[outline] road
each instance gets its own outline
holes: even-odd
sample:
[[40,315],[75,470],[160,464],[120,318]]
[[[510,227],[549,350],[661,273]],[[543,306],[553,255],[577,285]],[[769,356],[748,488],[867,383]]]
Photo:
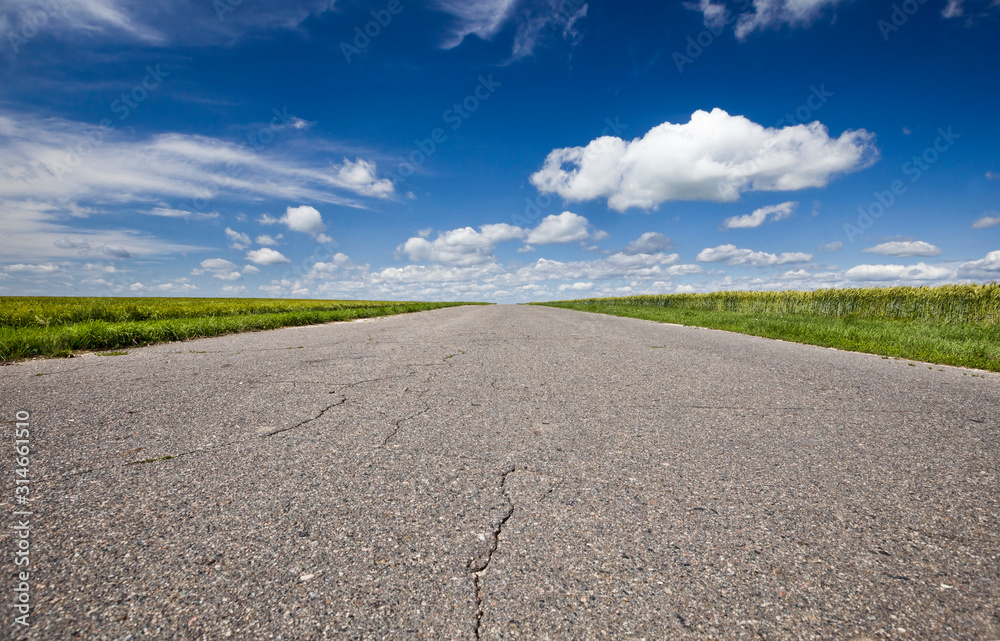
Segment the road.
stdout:
[[30,413],[30,627],[15,624],[16,609],[4,607],[4,632],[24,639],[354,639],[999,639],[1000,630],[1000,376],[725,333],[536,306],[458,307],[368,321],[286,329],[146,347],[125,355],[30,361],[0,368],[4,416],[5,526],[0,537],[5,603],[16,602],[16,539],[13,425],[18,410]]

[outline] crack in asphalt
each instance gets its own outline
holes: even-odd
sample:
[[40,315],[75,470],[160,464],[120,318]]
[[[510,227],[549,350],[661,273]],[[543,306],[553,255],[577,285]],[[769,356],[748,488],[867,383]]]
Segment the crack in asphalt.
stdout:
[[467,566],[473,575],[476,594],[477,609],[475,635],[476,639],[481,639],[482,629],[482,620],[485,613],[483,588],[482,583],[483,576],[488,569],[494,555],[498,549],[503,528],[509,519],[513,516],[515,508],[512,500],[506,489],[506,484],[508,476],[518,469],[512,465],[501,474],[500,490],[507,504],[507,508],[494,529],[490,548],[485,556],[481,555],[470,560]]
[[388,444],[399,432],[403,423],[426,413],[431,410],[431,406],[425,403],[425,408],[408,416],[396,420],[394,429],[389,432],[378,447],[378,449],[385,448]]
[[333,408],[344,404],[347,400],[346,396],[341,398],[338,402],[329,405],[319,412],[316,416],[302,421],[294,425],[282,428],[278,428],[259,435],[259,438],[268,438],[274,435],[290,431],[319,419],[327,412]]

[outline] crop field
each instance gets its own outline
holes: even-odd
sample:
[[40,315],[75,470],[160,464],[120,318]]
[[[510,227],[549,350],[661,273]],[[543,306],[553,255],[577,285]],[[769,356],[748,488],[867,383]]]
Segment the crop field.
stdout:
[[901,287],[772,292],[723,292],[700,294],[657,295],[559,301],[535,304],[724,330],[797,342],[927,362],[1000,371],[1000,283],[932,287]]
[[0,297],[0,362],[39,356],[65,356],[77,351],[121,349],[159,342],[181,340],[233,333],[330,322],[414,312],[475,303],[451,303],[270,299],[149,298],[22,297]]

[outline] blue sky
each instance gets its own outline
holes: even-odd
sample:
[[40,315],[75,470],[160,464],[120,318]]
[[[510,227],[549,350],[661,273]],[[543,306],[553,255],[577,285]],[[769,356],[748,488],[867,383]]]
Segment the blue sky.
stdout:
[[0,295],[162,295],[521,301],[648,293],[986,282],[1000,279],[1000,129],[997,125],[1000,0],[795,0],[607,3],[593,0],[339,0],[331,1],[209,0],[142,3],[125,0],[0,0]]

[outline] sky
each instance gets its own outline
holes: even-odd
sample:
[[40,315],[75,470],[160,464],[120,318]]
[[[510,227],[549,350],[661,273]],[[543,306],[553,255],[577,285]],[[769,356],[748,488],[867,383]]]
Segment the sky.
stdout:
[[943,284],[1000,280],[1000,128],[997,124],[1000,0],[700,0],[696,2],[607,2],[600,0],[174,0],[0,0],[0,295],[273,297],[518,302],[657,293]]

